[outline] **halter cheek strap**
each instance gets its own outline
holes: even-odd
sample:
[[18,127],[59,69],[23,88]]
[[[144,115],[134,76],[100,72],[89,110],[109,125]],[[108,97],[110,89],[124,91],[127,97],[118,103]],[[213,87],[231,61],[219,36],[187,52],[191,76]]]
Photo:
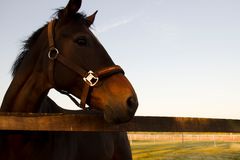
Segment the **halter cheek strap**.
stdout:
[[124,72],[121,67],[117,65],[112,65],[114,66],[107,67],[95,72],[91,71],[92,70],[87,71],[84,69],[63,56],[64,55],[60,54],[54,43],[54,38],[53,31],[56,20],[52,20],[48,25],[48,36],[49,48],[48,57],[50,61],[48,69],[48,73],[49,79],[51,84],[56,87],[56,85],[54,79],[54,61],[58,61],[68,68],[76,73],[80,76],[81,76],[84,82],[82,87],[81,98],[80,97],[81,101],[80,105],[67,91],[57,90],[61,93],[65,94],[70,97],[70,98],[75,104],[83,109],[85,109],[85,107],[88,95],[89,95],[89,91],[90,87],[94,87],[98,82],[101,78],[110,76],[111,75],[119,73],[123,73],[124,75]]

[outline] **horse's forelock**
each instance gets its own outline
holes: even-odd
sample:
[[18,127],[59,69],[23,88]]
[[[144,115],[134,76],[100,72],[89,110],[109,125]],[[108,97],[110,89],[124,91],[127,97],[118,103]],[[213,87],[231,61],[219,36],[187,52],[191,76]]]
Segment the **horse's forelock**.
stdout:
[[63,8],[59,8],[61,9],[57,9],[57,11],[53,14],[53,18],[55,18],[61,21],[68,21],[72,19],[79,21],[81,21],[85,23],[86,24],[88,23],[87,19],[87,15],[83,12],[73,14],[75,15],[67,16],[65,14],[65,9]]

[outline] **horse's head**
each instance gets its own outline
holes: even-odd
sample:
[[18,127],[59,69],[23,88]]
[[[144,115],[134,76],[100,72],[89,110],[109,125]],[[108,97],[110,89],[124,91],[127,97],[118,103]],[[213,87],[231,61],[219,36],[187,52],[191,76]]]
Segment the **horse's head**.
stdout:
[[[88,17],[77,12],[81,5],[81,0],[70,0],[67,6],[58,12],[58,18],[50,23],[48,26],[48,35],[50,47],[48,67],[50,80],[53,88],[66,91],[81,99],[83,104],[86,99],[86,103],[92,108],[100,110],[104,113],[105,120],[112,123],[117,123],[129,121],[135,114],[138,104],[137,97],[132,86],[119,66],[116,66],[104,48],[90,30],[89,28],[94,21],[96,13]],[[88,71],[92,71],[93,73],[88,73]]]

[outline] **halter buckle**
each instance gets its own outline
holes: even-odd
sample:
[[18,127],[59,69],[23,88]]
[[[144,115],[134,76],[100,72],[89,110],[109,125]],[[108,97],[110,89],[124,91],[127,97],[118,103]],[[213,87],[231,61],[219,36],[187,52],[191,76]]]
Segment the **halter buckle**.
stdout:
[[50,48],[49,52],[48,53],[48,58],[52,60],[55,60],[58,56],[59,52],[57,48]]
[[90,70],[88,73],[88,75],[82,79],[88,84],[88,85],[92,87],[96,85],[98,82],[99,78],[96,76],[95,76],[94,72]]

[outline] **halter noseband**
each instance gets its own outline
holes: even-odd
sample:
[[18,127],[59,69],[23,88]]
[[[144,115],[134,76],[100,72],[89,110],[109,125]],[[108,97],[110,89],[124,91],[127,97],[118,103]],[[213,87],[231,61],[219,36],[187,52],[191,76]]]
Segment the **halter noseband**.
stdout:
[[81,96],[81,101],[80,105],[67,91],[57,90],[61,93],[65,94],[70,97],[70,98],[75,104],[83,109],[85,109],[85,107],[88,95],[89,95],[89,91],[90,87],[94,87],[102,77],[106,77],[115,74],[119,73],[123,73],[124,75],[124,72],[120,66],[116,65],[111,66],[95,72],[91,71],[92,70],[87,71],[81,67],[74,63],[73,63],[58,52],[60,51],[55,47],[53,31],[56,20],[52,20],[48,25],[48,36],[49,48],[48,57],[50,60],[49,68],[48,69],[48,74],[50,82],[54,85],[55,85],[54,76],[54,64],[55,60],[59,61],[60,62],[68,68],[70,69],[82,77],[84,82],[83,85]]

